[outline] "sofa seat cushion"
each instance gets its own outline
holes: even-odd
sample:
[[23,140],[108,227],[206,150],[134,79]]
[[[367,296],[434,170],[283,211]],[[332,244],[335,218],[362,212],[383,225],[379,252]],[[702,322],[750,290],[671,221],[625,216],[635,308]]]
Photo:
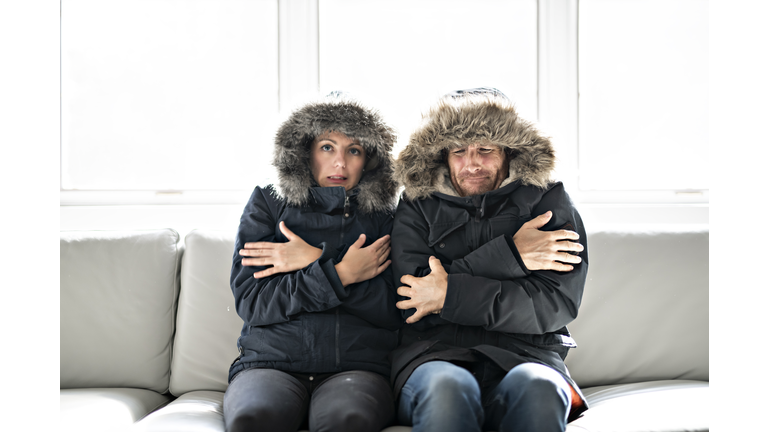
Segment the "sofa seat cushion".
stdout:
[[144,418],[135,425],[135,430],[147,432],[174,431],[197,432],[224,432],[223,411],[222,407],[224,393],[217,391],[194,391],[182,395],[166,406]]
[[[224,432],[223,407],[223,392],[211,391],[192,391],[181,396],[166,406],[146,417],[134,425],[132,431],[151,432],[176,432],[180,431],[191,432]],[[404,426],[390,426],[381,432],[410,432],[413,428]],[[309,432],[305,429],[298,432]]]
[[567,432],[589,431],[594,432],[610,431],[615,432],[652,432],[709,431],[709,412],[711,408],[709,397],[709,383],[704,381],[682,380],[665,380],[630,384],[610,385],[582,389],[591,408],[581,417],[568,425]]
[[60,426],[62,431],[84,432],[91,431],[123,431],[151,412],[168,403],[173,398],[150,390],[129,388],[86,388],[82,389],[60,389]]

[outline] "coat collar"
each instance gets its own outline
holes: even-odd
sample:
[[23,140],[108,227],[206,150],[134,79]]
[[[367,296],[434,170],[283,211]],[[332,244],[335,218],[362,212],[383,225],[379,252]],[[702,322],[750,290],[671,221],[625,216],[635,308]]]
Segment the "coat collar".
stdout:
[[355,188],[347,192],[343,187],[318,187],[309,188],[310,199],[308,199],[307,206],[318,212],[326,213],[330,213],[334,210],[340,209],[345,207],[345,203],[349,203],[350,207],[354,208],[358,206],[359,188]]

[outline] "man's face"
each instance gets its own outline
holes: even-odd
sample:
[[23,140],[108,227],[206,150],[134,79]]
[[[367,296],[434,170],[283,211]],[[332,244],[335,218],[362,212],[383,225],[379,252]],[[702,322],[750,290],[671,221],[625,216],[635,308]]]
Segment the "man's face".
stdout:
[[447,161],[450,172],[451,181],[454,188],[462,197],[481,194],[497,189],[509,174],[505,152],[498,146],[490,144],[470,144],[470,145],[449,150]]

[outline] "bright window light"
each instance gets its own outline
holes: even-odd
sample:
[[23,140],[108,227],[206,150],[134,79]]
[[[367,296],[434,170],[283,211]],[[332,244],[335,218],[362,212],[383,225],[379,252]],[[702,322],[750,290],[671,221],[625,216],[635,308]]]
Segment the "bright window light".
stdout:
[[585,190],[708,190],[708,2],[704,0],[579,0],[579,60],[579,163],[580,189]]
[[248,189],[259,183],[269,166],[278,105],[277,69],[277,2],[273,0],[236,0],[216,1],[194,0],[63,0],[62,5],[61,47],[62,135],[62,190],[175,190]]
[[535,0],[512,1],[486,0],[467,1],[455,0],[373,0],[367,1],[345,0],[321,0],[319,6],[319,30],[320,88],[323,93],[341,89],[366,100],[375,101],[385,120],[397,129],[399,138],[395,154],[407,144],[409,135],[420,121],[422,113],[442,95],[452,90],[485,86],[498,88],[514,101],[523,118],[537,121],[537,5]]

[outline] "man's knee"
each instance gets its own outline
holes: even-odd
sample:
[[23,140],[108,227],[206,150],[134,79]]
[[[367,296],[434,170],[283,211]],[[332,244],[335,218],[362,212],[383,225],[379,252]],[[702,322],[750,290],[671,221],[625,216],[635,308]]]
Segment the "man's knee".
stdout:
[[502,386],[506,389],[513,390],[523,394],[526,399],[533,400],[560,400],[566,405],[570,405],[570,392],[567,381],[555,370],[547,366],[536,363],[524,363],[513,368],[505,377],[502,382]]
[[436,361],[423,364],[416,369],[403,388],[400,402],[398,415],[401,422],[423,429],[424,425],[429,425],[431,430],[447,430],[478,431],[483,421],[484,415],[480,399],[480,388],[474,376],[466,370],[450,363],[441,361]]
[[473,375],[465,369],[457,366],[450,368],[441,368],[428,371],[428,373],[423,391],[429,396],[454,395],[480,395],[480,390],[479,386]]

